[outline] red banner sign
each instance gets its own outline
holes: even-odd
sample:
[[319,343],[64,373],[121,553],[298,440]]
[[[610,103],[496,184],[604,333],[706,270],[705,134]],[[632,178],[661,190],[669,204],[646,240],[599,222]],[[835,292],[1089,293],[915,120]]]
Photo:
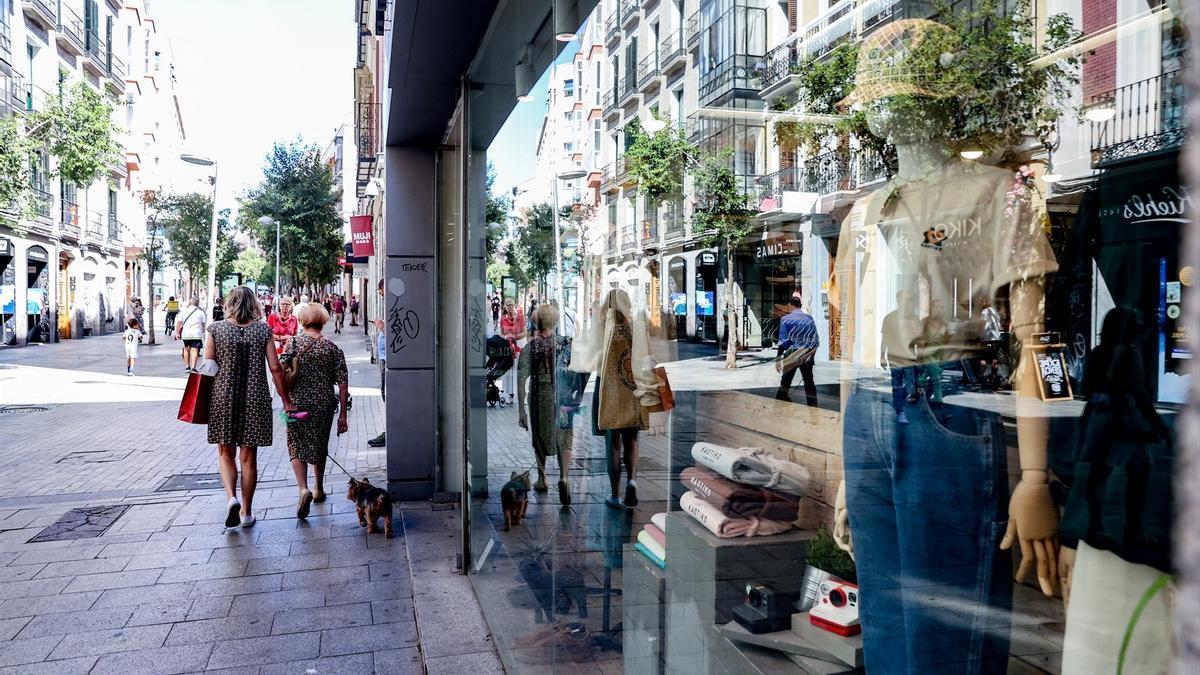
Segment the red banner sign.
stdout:
[[353,255],[356,257],[366,257],[374,255],[372,216],[368,215],[354,216],[350,217]]

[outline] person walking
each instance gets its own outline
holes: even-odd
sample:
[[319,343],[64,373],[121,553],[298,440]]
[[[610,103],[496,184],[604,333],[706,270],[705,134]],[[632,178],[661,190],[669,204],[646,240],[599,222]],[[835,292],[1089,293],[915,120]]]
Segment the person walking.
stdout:
[[208,322],[204,311],[199,306],[199,298],[194,296],[190,298],[188,308],[184,314],[183,321],[177,322],[174,339],[183,341],[183,350],[182,354],[186,372],[195,372],[203,346],[203,340]]
[[[373,323],[377,330],[375,343],[376,357],[380,370],[380,386],[381,398],[386,404],[386,378],[387,374],[386,361],[386,334],[385,325],[382,319],[376,318]],[[386,430],[375,437],[368,440],[367,444],[371,447],[382,447],[386,445]]]
[[[500,320],[500,329],[499,334],[508,341],[514,358],[519,358],[520,352],[527,334],[527,328],[525,316],[512,297],[504,300],[504,310]],[[505,373],[503,383],[504,392],[512,402],[516,390],[516,372],[511,368]]]
[[174,296],[170,296],[165,306],[166,316],[164,335],[169,335],[173,332],[175,325],[177,316],[180,311],[180,307],[179,303]]
[[143,336],[145,333],[143,319],[145,308],[140,298],[134,298],[132,305],[132,312],[137,323],[137,327]]
[[777,400],[791,401],[789,393],[797,371],[801,374],[806,397],[806,406],[817,407],[817,392],[814,377],[815,354],[820,342],[815,320],[802,309],[803,301],[801,293],[795,291],[789,301],[794,309],[780,320],[779,337],[779,356],[776,366],[781,375],[780,383],[776,396]]
[[[273,443],[271,395],[266,374],[269,370],[286,412],[294,411],[278,357],[273,347],[271,329],[261,320],[261,308],[249,287],[236,286],[226,300],[226,319],[209,325],[205,357],[217,363],[218,371],[213,383],[208,424],[208,442],[218,446],[220,476],[227,498],[225,526],[231,528],[239,525],[247,529],[255,524],[252,506],[257,480],[257,448]],[[238,465],[234,453],[241,466],[242,502],[237,499]]]
[[345,311],[345,302],[341,296],[335,295],[331,302],[333,313],[335,333],[341,333],[344,325]]
[[285,295],[280,298],[279,311],[268,316],[267,323],[271,329],[277,355],[281,354],[294,337],[299,333],[299,326],[297,318],[294,314],[294,305],[291,297]]
[[[548,457],[557,457],[559,472],[558,491],[561,505],[571,505],[568,477],[573,443],[572,415],[560,408],[560,401],[571,399],[572,389],[583,389],[574,385],[581,380],[567,369],[571,351],[571,339],[555,334],[559,315],[557,308],[551,305],[542,305],[534,319],[537,331],[521,354],[517,370],[517,400],[519,408],[519,427],[530,431],[537,469],[537,479],[533,487],[536,492],[547,492],[546,465]],[[527,414],[526,397],[527,391],[529,401]]]
[[349,308],[351,315],[351,327],[358,325],[359,302],[356,295],[352,295],[349,304]]
[[127,363],[127,376],[134,376],[135,363],[138,355],[138,344],[142,341],[141,332],[134,317],[127,320],[127,328],[123,334],[124,349]]
[[[287,426],[288,452],[299,490],[297,518],[306,519],[311,504],[325,502],[324,475],[328,455],[329,433],[336,412],[336,429],[339,436],[348,430],[348,373],[344,353],[334,343],[323,336],[322,329],[330,318],[322,306],[312,303],[300,309],[297,317],[303,329],[301,335],[291,341],[281,358],[282,367],[289,368],[294,361],[298,363],[298,370],[289,392],[290,399],[297,409],[306,413],[305,417],[291,421]],[[314,474],[314,492],[308,489],[307,474],[311,464]]]
[[502,304],[499,293],[497,292],[491,297],[490,304],[492,315],[492,322],[493,326],[498,326],[500,313],[501,312]]

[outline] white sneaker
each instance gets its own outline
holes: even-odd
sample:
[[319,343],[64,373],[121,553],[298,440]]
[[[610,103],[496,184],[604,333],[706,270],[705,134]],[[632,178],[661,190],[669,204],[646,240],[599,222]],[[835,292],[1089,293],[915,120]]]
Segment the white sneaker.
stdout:
[[225,521],[225,526],[228,528],[236,527],[241,522],[240,517],[240,513],[241,505],[236,498],[231,498],[227,505],[227,517]]
[[253,514],[241,515],[241,528],[249,528],[255,525],[257,519]]

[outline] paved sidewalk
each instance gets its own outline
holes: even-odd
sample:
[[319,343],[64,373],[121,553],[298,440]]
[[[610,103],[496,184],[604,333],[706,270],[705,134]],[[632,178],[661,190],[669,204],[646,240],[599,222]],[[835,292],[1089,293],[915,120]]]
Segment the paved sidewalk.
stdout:
[[[0,352],[0,434],[8,479],[0,487],[0,673],[177,673],[207,671],[246,673],[423,673],[497,672],[501,669],[470,584],[453,569],[459,522],[457,510],[435,510],[428,502],[397,505],[395,540],[365,534],[344,494],[346,479],[330,464],[329,499],[302,522],[294,517],[296,497],[282,427],[276,423],[275,444],[259,450],[260,483],[252,507],[260,522],[253,528],[224,530],[224,494],[209,481],[198,489],[164,490],[174,474],[216,474],[215,450],[205,442],[205,427],[178,423],[175,416],[184,381],[177,343],[143,347],[136,378],[125,377],[119,335]],[[365,339],[357,334],[331,335],[347,354],[354,400],[350,432],[330,444],[333,455],[354,473],[384,483],[385,452],[364,443],[383,427],[383,408]],[[71,527],[59,526],[51,536],[90,535],[86,538],[32,541],[70,511],[89,508]]]

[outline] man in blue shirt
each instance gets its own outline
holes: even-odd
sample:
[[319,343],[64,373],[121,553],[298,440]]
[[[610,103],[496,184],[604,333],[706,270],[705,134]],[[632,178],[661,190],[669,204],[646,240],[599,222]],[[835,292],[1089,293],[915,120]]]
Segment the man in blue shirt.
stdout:
[[778,354],[776,368],[782,375],[776,399],[790,401],[789,391],[797,371],[801,374],[803,380],[807,406],[817,407],[817,395],[813,372],[815,354],[820,342],[815,320],[802,309],[803,300],[800,292],[794,292],[790,301],[793,309],[780,320]]

